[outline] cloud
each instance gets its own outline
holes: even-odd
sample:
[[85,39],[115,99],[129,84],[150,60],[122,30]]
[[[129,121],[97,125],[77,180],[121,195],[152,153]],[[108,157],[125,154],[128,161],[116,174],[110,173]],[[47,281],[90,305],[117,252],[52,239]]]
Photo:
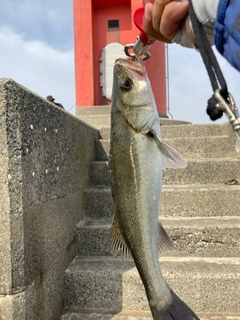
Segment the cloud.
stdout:
[[23,34],[26,40],[38,40],[43,41],[62,50],[66,50],[73,47],[73,1],[59,0],[58,2],[43,0],[21,0],[17,1],[13,0],[1,0],[0,22],[0,26],[6,25],[11,27],[12,31],[19,34]]
[[[33,41],[25,40],[24,35],[20,35],[14,32],[9,27],[0,27],[0,56],[1,64],[0,77],[11,78],[22,85],[44,98],[50,94],[55,97],[57,102],[61,102],[67,110],[75,104],[74,61],[74,55],[73,50],[63,51],[58,50],[41,41]],[[74,107],[71,111],[74,113]]]

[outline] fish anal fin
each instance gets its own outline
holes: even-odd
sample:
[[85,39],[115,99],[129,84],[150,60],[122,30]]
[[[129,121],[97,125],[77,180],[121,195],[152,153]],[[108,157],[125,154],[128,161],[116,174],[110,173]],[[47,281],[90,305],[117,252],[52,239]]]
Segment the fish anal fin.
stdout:
[[122,233],[120,227],[119,223],[117,219],[116,209],[114,207],[114,213],[111,230],[110,231],[110,251],[115,257],[120,255],[124,260],[133,260],[131,252],[127,245]]
[[165,229],[159,220],[159,239],[157,244],[158,250],[159,255],[163,256],[162,255],[168,252],[171,252],[175,250],[172,239],[170,237],[167,233]]

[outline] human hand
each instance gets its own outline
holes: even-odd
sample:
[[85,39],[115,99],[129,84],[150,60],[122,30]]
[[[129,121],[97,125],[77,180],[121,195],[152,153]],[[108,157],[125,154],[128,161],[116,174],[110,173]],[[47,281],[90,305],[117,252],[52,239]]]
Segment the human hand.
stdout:
[[145,12],[143,20],[143,27],[147,34],[155,39],[159,40],[163,42],[170,43],[183,23],[183,21],[185,25],[185,29],[190,40],[195,41],[189,26],[188,9],[188,0],[150,0],[151,2],[146,3],[145,8]]

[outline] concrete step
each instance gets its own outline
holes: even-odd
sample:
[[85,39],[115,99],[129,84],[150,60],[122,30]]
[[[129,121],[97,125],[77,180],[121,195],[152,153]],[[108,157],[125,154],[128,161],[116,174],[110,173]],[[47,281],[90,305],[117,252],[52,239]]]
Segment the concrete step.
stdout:
[[[239,236],[240,230],[240,216],[236,217],[223,217],[201,218],[200,217],[190,218],[183,217],[179,218],[171,218],[161,217],[161,221],[170,237],[172,238],[175,249],[175,251],[167,254],[167,256],[176,256],[221,257],[239,257],[240,240]],[[77,255],[84,256],[111,256],[109,249],[109,240],[112,218],[84,218],[76,227],[76,249]]]
[[[150,312],[146,311],[123,311],[115,313],[113,311],[113,313],[106,311],[98,312],[98,310],[87,310],[89,311],[81,310],[76,310],[75,312],[71,312],[71,309],[68,313],[68,311],[62,316],[61,320],[151,320],[153,319]],[[201,320],[240,320],[240,314],[198,314]]]
[[[229,158],[227,157],[237,158],[237,154],[235,150],[235,145],[231,139],[226,135],[222,136],[214,136],[206,138],[207,137],[186,137],[170,138],[164,139],[164,141],[179,152],[185,159],[192,158],[201,158],[199,157],[208,158]],[[103,160],[107,161],[110,147],[110,140],[100,140],[100,142],[97,146],[96,150],[97,152],[96,156],[97,156],[96,160]]]
[[[161,125],[161,135],[163,139],[180,137],[184,138],[189,137],[193,138],[217,136],[219,137],[224,135],[233,136],[232,128],[228,122],[224,123],[216,124],[193,124],[171,125],[167,125],[170,121],[168,122],[164,119],[160,119]],[[102,139],[106,140],[110,140],[110,124],[105,126],[101,126],[99,129]]]
[[99,106],[87,106],[85,107],[83,106],[79,108],[76,108],[76,116],[80,117],[85,116],[89,116],[89,115],[93,116],[106,115],[110,116],[111,110],[111,105],[103,105]]
[[187,124],[179,126],[180,125],[162,125],[161,128],[161,134],[163,139],[169,138],[182,137],[203,137],[218,136],[227,135],[234,136],[232,128],[228,121],[224,123],[212,124]]
[[[79,114],[77,111],[77,116],[80,120],[97,129],[101,129],[103,127],[110,127],[111,125],[111,121],[110,110],[109,108],[109,113],[104,111],[108,109],[106,109],[102,112],[98,112],[97,114],[93,112],[91,114],[89,113],[84,112],[83,114]],[[160,121],[161,125],[181,125],[190,124],[190,122],[181,120],[164,118],[160,118]]]
[[[65,304],[67,308],[74,308],[102,310],[116,311],[127,310],[140,310],[149,311],[148,304],[143,286],[137,271],[132,262],[122,261],[116,258],[104,257],[100,258],[92,257],[76,257],[65,273]],[[165,278],[171,287],[176,293],[184,301],[197,313],[215,313],[240,314],[240,309],[239,299],[240,291],[240,258],[179,258],[165,257],[160,259],[161,270]]]
[[110,186],[110,178],[109,173],[108,162],[106,161],[92,161],[91,165],[90,178],[91,185],[102,186]]
[[113,214],[114,207],[111,190],[109,186],[102,186],[98,187],[90,187],[85,189],[84,196],[84,212],[85,216],[92,217],[111,217]]
[[164,185],[162,189],[160,208],[160,216],[170,216],[200,217],[227,216],[235,216],[239,214],[240,185],[224,184],[203,185],[199,184],[191,184],[187,185]]
[[[163,185],[169,185],[176,184],[174,185],[193,184],[222,184],[230,182],[228,181],[238,180],[240,177],[240,159],[224,158],[226,159],[216,158],[212,159],[206,158],[201,159],[188,159],[188,166],[183,169],[170,169],[163,172]],[[105,161],[93,161],[91,167],[91,181],[92,185],[109,185],[109,178],[108,163]]]
[[96,128],[97,129],[101,128],[103,126],[109,126],[110,128],[111,122],[110,115],[102,114],[98,114],[100,115],[85,115],[77,116],[78,118],[86,123],[91,126]]
[[[239,213],[240,185],[225,185],[221,184],[211,185],[196,185],[192,184],[190,185],[167,185],[163,186],[161,195],[160,214],[162,216],[169,216],[201,217],[222,216],[226,215],[226,207],[228,216],[235,216]],[[85,216],[92,217],[110,217],[113,213],[113,202],[110,186],[101,186],[99,187],[90,187],[85,190],[84,200]]]

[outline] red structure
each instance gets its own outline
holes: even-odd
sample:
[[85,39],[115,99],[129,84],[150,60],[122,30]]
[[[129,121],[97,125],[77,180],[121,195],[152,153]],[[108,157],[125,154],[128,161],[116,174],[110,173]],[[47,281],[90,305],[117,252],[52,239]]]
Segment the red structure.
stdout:
[[[134,43],[138,34],[138,30],[135,26],[132,17],[135,10],[144,5],[143,0],[74,0],[74,21],[75,61],[76,93],[76,107],[87,106],[105,105],[109,104],[108,100],[102,96],[102,91],[100,85],[100,60],[102,48],[111,43],[116,42],[123,45],[131,43]],[[159,113],[166,115],[166,81],[165,58],[165,52],[164,43],[157,42],[150,48],[151,58],[146,61],[146,65],[149,78],[151,82]],[[111,23],[118,21],[118,24]]]

